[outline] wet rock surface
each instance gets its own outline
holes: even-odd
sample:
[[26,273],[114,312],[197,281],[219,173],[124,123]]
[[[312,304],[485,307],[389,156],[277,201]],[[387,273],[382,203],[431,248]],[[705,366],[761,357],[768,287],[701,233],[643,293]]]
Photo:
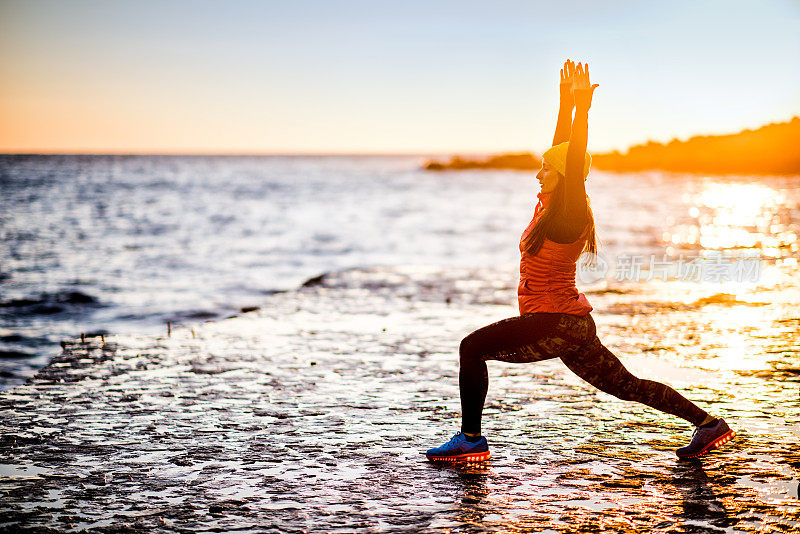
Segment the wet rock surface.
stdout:
[[681,289],[625,284],[589,294],[601,338],[637,375],[667,382],[711,412],[723,416],[739,434],[732,443],[698,461],[678,461],[673,451],[691,437],[691,428],[678,419],[600,393],[574,376],[557,360],[524,365],[490,362],[490,389],[483,423],[494,458],[485,464],[456,466],[430,464],[421,452],[446,440],[459,426],[457,346],[460,339],[476,328],[514,314],[514,287],[498,282],[508,277],[470,271],[415,268],[343,272],[329,275],[298,291],[273,295],[261,309],[224,321],[173,330],[170,337],[118,336],[66,343],[64,352],[28,383],[0,394],[0,532],[335,532],[372,531],[545,532],[789,532],[800,528],[798,489],[800,426],[798,355],[800,312],[795,295],[761,291],[731,299],[693,293],[680,300]]

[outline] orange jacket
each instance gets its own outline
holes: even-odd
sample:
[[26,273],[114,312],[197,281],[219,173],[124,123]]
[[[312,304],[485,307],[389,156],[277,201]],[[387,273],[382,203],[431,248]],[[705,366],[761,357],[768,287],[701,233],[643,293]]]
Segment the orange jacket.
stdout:
[[545,238],[541,248],[535,256],[526,252],[522,245],[527,235],[533,228],[542,210],[547,204],[551,193],[538,193],[539,200],[533,218],[523,233],[520,243],[521,260],[520,265],[520,280],[518,288],[519,315],[538,312],[563,313],[575,315],[586,315],[593,309],[583,293],[579,293],[575,284],[576,263],[588,239],[589,225],[575,242],[568,244],[560,244]]

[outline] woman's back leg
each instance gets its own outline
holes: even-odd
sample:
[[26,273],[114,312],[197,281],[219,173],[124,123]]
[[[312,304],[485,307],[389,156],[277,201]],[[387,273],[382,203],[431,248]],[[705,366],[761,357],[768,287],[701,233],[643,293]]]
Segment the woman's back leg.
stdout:
[[706,412],[665,384],[649,380],[640,379],[629,372],[615,355],[603,345],[596,335],[593,340],[579,350],[561,355],[561,359],[571,371],[600,390],[623,400],[639,402],[656,409],[679,417],[690,422],[696,426],[700,425],[708,416]]

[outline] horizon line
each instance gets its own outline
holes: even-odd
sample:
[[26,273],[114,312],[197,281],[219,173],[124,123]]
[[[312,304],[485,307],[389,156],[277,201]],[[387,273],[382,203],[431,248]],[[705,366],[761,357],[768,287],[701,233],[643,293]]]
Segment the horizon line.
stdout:
[[[537,151],[530,149],[472,150],[455,150],[431,152],[425,151],[393,151],[359,152],[335,151],[305,152],[235,151],[213,151],[179,150],[129,151],[99,150],[84,151],[76,150],[55,150],[51,151],[39,149],[23,150],[8,150],[0,149],[0,156],[156,156],[188,156],[199,157],[203,156],[226,157],[371,157],[381,156],[412,157],[489,156],[493,155],[526,154],[541,156]],[[685,142],[697,137],[707,137],[736,135],[748,131],[753,131],[771,125],[787,123],[800,119],[800,115],[792,114],[788,119],[767,122],[754,127],[746,127],[734,132],[708,133],[696,133],[684,138],[674,137],[669,141]],[[616,152],[627,152],[630,148],[654,142],[665,144],[667,143],[648,139],[630,145],[623,149],[616,148],[593,152],[595,154],[608,154]]]

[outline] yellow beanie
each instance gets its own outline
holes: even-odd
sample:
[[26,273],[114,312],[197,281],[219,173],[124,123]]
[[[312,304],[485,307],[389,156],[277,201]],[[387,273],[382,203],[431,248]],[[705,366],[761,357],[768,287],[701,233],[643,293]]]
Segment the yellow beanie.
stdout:
[[[569,142],[564,142],[554,146],[543,153],[542,158],[546,162],[562,175],[566,176],[566,161]],[[591,155],[586,151],[585,156],[583,174],[584,180],[586,180],[591,166]]]

